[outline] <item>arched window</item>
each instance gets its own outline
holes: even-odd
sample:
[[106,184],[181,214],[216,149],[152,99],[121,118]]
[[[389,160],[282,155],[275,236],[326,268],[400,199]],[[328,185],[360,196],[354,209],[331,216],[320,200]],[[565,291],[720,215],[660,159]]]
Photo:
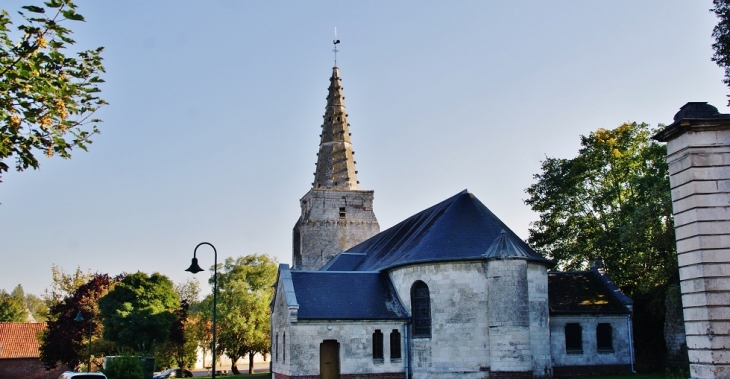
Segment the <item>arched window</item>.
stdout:
[[278,363],[279,357],[279,337],[277,332],[275,336],[276,337],[275,342],[275,361],[277,361]]
[[373,344],[372,353],[373,359],[378,359],[382,360],[384,358],[383,351],[383,334],[380,329],[376,329],[372,336],[372,340]]
[[282,355],[283,356],[282,360],[285,364],[286,360],[286,334],[284,333],[283,332]]
[[411,304],[413,333],[413,337],[431,337],[431,325],[430,302],[430,295],[428,287],[423,281],[416,281],[411,288]]
[[401,359],[401,338],[400,333],[397,329],[393,329],[390,335],[390,359]]

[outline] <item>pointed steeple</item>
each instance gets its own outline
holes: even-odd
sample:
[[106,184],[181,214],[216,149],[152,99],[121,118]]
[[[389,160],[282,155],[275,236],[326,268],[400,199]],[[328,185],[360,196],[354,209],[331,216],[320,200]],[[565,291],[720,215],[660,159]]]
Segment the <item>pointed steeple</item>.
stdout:
[[354,154],[352,147],[343,92],[339,72],[339,68],[335,66],[332,70],[328,91],[327,102],[322,126],[322,130],[313,188],[348,190],[358,190],[358,183],[355,168]]

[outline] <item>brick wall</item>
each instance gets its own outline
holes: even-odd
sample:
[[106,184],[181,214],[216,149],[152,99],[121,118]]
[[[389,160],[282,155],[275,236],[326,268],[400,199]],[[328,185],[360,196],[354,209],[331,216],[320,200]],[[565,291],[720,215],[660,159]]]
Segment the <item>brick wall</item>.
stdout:
[[0,359],[0,378],[5,378],[10,379],[14,378],[31,379],[54,379],[61,375],[64,372],[69,370],[69,368],[65,366],[60,366],[49,371],[46,370],[42,362],[36,358],[20,358],[16,359]]

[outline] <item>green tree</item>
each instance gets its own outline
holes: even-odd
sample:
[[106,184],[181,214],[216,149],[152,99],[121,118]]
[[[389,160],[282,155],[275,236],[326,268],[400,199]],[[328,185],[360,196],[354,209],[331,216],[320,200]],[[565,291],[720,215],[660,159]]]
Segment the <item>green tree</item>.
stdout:
[[273,284],[276,278],[277,268],[276,262],[266,255],[253,254],[235,259],[227,258],[218,274],[218,324],[220,328],[217,339],[219,347],[234,363],[232,370],[235,374],[240,374],[235,363],[238,359],[248,354],[249,358],[249,374],[253,374],[253,358],[256,353],[267,354],[270,338],[270,328],[269,319],[270,315],[269,304],[273,295]]
[[33,294],[26,294],[20,284],[11,292],[11,296],[12,296],[21,302],[26,314],[32,316],[27,320],[38,322],[42,322],[46,321],[48,314],[48,308],[42,300]]
[[182,300],[179,308],[175,310],[175,320],[172,324],[170,330],[170,336],[168,342],[156,352],[156,365],[161,368],[174,367],[178,367],[181,369],[186,369],[194,365],[197,357],[197,349],[198,345],[192,330],[193,325],[189,316],[189,312],[190,306],[187,300]]
[[541,172],[533,177],[537,181],[526,190],[530,197],[524,202],[539,214],[539,220],[531,224],[528,241],[532,247],[556,261],[560,268],[566,270],[586,269],[588,263],[597,257],[603,257],[606,270],[619,287],[634,300],[634,317],[637,358],[660,362],[664,353],[663,330],[665,293],[670,284],[679,283],[673,224],[671,197],[666,159],[666,147],[649,139],[652,132],[647,124],[626,123],[613,130],[600,129],[581,138],[581,147],[576,157],[571,159],[547,158],[542,162]]
[[103,371],[108,379],[143,379],[144,377],[142,365],[138,357],[126,355],[118,356],[109,361]]
[[25,322],[27,318],[27,313],[22,299],[7,293],[5,290],[0,290],[0,322]]
[[[724,77],[723,82],[730,87],[730,1],[726,0],[713,0],[714,7],[710,10],[718,17],[718,24],[714,27],[712,35],[715,39],[713,45],[714,53],[711,59],[724,69]],[[727,104],[730,105],[730,100]]]
[[8,159],[14,159],[16,171],[22,171],[30,167],[37,169],[39,164],[36,154],[40,151],[48,157],[56,155],[69,159],[74,148],[87,149],[93,135],[99,133],[97,126],[100,120],[91,118],[95,111],[107,102],[98,97],[98,84],[103,82],[99,75],[104,71],[100,54],[104,48],[83,51],[68,56],[63,52],[73,45],[72,31],[65,26],[72,21],[84,21],[84,17],[76,12],[76,5],[70,0],[47,0],[44,7],[31,5],[22,7],[23,11],[18,12],[22,21],[17,27],[13,27],[13,21],[7,11],[0,10],[0,105],[0,176],[9,169]]
[[50,290],[47,288],[42,296],[44,302],[49,309],[67,297],[71,295],[83,285],[93,278],[94,275],[89,271],[83,272],[80,267],[77,266],[76,270],[72,273],[65,273],[60,266],[54,264],[51,266],[52,276],[52,284]]
[[534,175],[536,182],[525,191],[531,196],[524,202],[539,214],[539,220],[531,224],[528,241],[533,247],[555,260],[562,269],[582,269],[597,256],[603,256],[607,270],[618,285],[630,293],[636,290],[644,292],[654,287],[664,285],[676,278],[677,268],[671,200],[665,146],[650,140],[651,131],[647,124],[626,123],[613,130],[600,129],[581,138],[581,148],[577,157],[571,159],[547,158],[542,162],[541,173]]
[[199,302],[200,290],[200,283],[197,279],[191,278],[187,278],[183,283],[177,284],[174,287],[175,291],[178,295],[181,301],[186,300],[192,308],[194,306]]
[[148,274],[141,272],[126,275],[119,284],[99,301],[99,308],[102,316],[104,329],[103,335],[104,339],[113,342],[124,352],[153,355],[157,345],[163,345],[168,341],[171,326],[176,318],[173,312],[180,306],[179,298],[174,290],[172,281],[167,277],[158,273]]
[[210,367],[212,362],[205,362],[206,353],[211,350],[212,342],[212,297],[208,296],[196,305],[192,306],[188,317],[188,321],[186,328],[187,337],[197,346],[201,348],[203,355],[203,367]]

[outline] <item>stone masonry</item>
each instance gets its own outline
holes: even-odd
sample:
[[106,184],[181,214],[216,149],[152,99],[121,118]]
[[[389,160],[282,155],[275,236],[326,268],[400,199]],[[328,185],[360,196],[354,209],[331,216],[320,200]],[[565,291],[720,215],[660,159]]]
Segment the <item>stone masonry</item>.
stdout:
[[677,249],[686,337],[692,378],[730,378],[730,115],[719,113],[716,108],[706,103],[692,102],[687,104],[674,116],[674,122],[652,138],[667,143],[667,152],[677,245]]
[[339,69],[334,66],[330,81],[317,161],[312,188],[300,201],[302,213],[293,230],[293,252],[292,259],[293,269],[302,270],[317,270],[324,266],[339,253],[363,241],[379,232],[379,225],[373,211],[374,191],[359,191],[356,170],[349,129]]

